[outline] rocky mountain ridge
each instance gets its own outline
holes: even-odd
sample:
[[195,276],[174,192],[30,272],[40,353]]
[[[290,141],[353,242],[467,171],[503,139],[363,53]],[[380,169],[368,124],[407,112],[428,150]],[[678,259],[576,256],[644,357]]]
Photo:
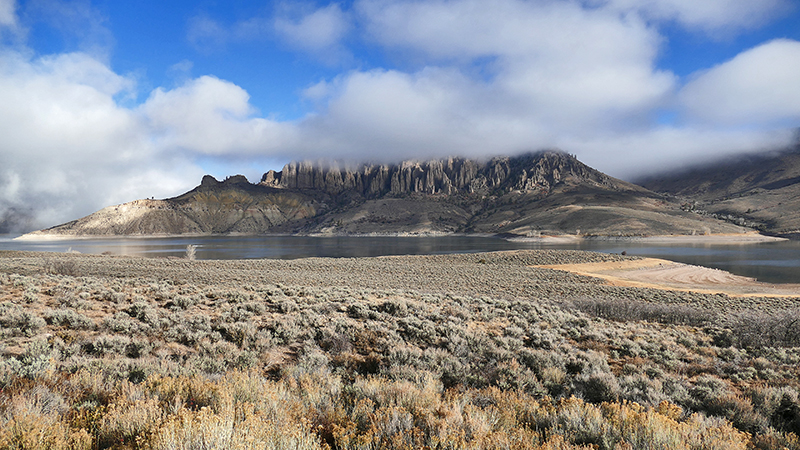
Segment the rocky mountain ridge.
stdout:
[[682,211],[679,206],[642,187],[613,178],[585,165],[569,154],[557,151],[544,151],[511,157],[500,157],[482,161],[460,158],[437,159],[428,161],[407,161],[393,165],[296,162],[288,164],[280,172],[268,171],[256,185],[239,175],[220,181],[206,175],[198,187],[178,197],[162,200],[140,200],[106,208],[81,219],[37,232],[31,235],[154,235],[260,233],[425,235],[459,233],[503,234],[509,236],[530,236],[567,234],[625,236],[665,234],[740,233],[746,229]]
[[547,191],[570,176],[600,185],[613,185],[612,178],[581,163],[572,156],[561,152],[551,151],[514,157],[497,157],[484,162],[469,159],[453,157],[426,161],[404,161],[396,165],[363,164],[353,167],[342,163],[322,161],[315,163],[308,161],[288,163],[279,173],[271,170],[262,177],[260,184],[273,187],[292,189],[313,189],[336,195],[346,192],[352,192],[369,199],[418,193],[451,195],[462,194],[479,194],[486,195],[497,190],[538,190]]

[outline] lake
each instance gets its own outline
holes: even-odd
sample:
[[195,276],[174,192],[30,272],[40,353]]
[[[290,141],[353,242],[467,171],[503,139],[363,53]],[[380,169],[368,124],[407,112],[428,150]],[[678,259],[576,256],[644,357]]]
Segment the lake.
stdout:
[[187,244],[197,245],[196,259],[242,259],[263,258],[290,259],[308,257],[358,257],[391,255],[463,253],[523,249],[570,249],[617,253],[625,251],[630,255],[654,257],[720,269],[772,283],[800,283],[800,241],[789,241],[752,244],[672,244],[614,241],[595,241],[589,240],[566,244],[530,242],[512,242],[497,238],[468,236],[420,237],[319,237],[297,236],[232,236],[145,238],[100,238],[45,241],[14,241],[12,235],[0,235],[0,250],[13,250],[63,252],[71,250],[83,253],[145,256],[146,257],[184,257]]

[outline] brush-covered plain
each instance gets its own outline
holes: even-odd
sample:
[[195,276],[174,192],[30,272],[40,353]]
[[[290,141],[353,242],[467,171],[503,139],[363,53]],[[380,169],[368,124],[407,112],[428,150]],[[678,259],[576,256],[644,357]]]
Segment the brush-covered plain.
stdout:
[[207,261],[7,252],[0,256],[0,449],[375,449],[379,448],[512,449],[800,449],[800,300],[793,298],[753,298],[607,286],[600,280],[532,266],[537,265],[618,260],[624,256],[570,251],[523,251],[477,254],[340,259]]

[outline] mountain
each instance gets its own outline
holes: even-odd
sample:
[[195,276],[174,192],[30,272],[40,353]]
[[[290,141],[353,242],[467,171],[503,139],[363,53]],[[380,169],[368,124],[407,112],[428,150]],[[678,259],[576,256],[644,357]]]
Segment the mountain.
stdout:
[[745,229],[680,210],[678,204],[639,186],[609,176],[587,166],[568,154],[556,151],[545,151],[513,157],[500,157],[485,161],[460,158],[408,161],[392,165],[295,162],[288,164],[280,172],[268,171],[256,185],[239,175],[220,181],[206,175],[198,187],[180,196],[164,200],[141,200],[106,208],[81,219],[37,232],[32,235],[128,235],[260,233],[369,234],[412,234],[487,233],[527,236],[543,234],[636,235],[714,233],[740,233]]
[[675,196],[675,200],[682,203],[684,209],[703,215],[720,218],[735,223],[748,225],[767,233],[796,239],[800,237],[800,144],[787,149],[760,154],[740,156],[678,171],[649,177],[637,182],[643,186],[655,191]]

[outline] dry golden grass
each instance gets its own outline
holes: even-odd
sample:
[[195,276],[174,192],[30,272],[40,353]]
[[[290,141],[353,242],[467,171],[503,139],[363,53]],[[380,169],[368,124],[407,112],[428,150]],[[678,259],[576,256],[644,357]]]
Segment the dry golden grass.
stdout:
[[[591,404],[574,397],[554,401],[548,397],[536,398],[517,391],[504,391],[494,388],[442,391],[440,384],[426,373],[415,383],[375,377],[360,378],[347,390],[329,389],[338,384],[334,375],[322,373],[273,381],[251,372],[232,372],[214,381],[177,377],[152,376],[136,388],[123,381],[115,385],[108,404],[87,407],[85,402],[69,406],[70,412],[51,410],[34,396],[37,389],[53,396],[44,383],[15,395],[0,430],[0,448],[29,449],[87,449],[91,448],[138,449],[318,449],[328,446],[341,449],[383,448],[388,449],[443,448],[456,449],[574,449],[583,448],[746,449],[751,436],[735,429],[729,422],[694,414],[685,418],[679,407],[664,401],[655,409],[628,402]],[[75,398],[66,400],[78,401],[84,393],[74,392]],[[61,380],[69,385],[80,380]]]

